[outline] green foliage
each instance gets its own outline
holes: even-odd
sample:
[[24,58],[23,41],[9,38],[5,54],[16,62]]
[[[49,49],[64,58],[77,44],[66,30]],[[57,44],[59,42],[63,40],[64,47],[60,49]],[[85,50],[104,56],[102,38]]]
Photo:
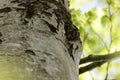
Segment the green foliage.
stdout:
[[109,20],[107,15],[103,15],[105,16],[102,16],[101,21],[102,27],[106,26],[108,24]]
[[87,12],[85,15],[87,19],[87,20],[89,23],[93,21],[97,18],[96,12],[96,8],[91,9],[93,10]]
[[[120,1],[118,0],[87,0],[83,1],[79,0],[79,3],[78,0],[73,0],[70,2],[70,6],[72,18],[73,23],[77,26],[80,32],[80,36],[83,43],[83,55],[86,56],[91,55],[89,54],[94,54],[98,55],[102,54],[106,54],[117,51],[120,51],[120,17]],[[95,2],[93,1],[97,1],[97,3],[101,3],[104,5],[101,7],[94,7],[92,8],[88,11],[84,13],[78,8],[77,3],[77,1],[79,6],[80,6],[84,3],[91,2]],[[106,64],[100,67],[101,68],[96,69],[97,73],[98,74],[93,74],[95,79],[96,80],[98,79],[95,76],[97,75],[101,77],[101,80],[104,79],[105,76],[107,72],[106,71],[106,66],[107,66]],[[111,63],[110,67],[109,72],[112,72],[112,69],[115,69],[117,71],[116,69],[120,69],[120,66],[115,66],[115,64]],[[80,80],[89,80],[84,77],[87,76],[88,76],[89,72],[88,72],[81,75],[80,76]],[[112,79],[120,79],[119,74],[120,76],[120,73],[116,73],[118,74],[113,74],[112,77]],[[108,74],[111,76],[111,73]],[[120,63],[115,63],[118,64],[120,64]],[[102,78],[101,76],[102,74]],[[109,78],[111,78],[110,76]]]

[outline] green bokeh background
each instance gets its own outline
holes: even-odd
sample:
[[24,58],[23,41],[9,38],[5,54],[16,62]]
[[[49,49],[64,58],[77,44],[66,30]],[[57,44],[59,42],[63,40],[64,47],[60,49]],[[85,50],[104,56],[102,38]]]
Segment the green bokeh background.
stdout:
[[[83,44],[83,53],[82,57],[85,57],[92,54],[93,55],[102,55],[111,53],[115,53],[116,51],[120,51],[120,0],[70,0],[70,9],[72,17],[73,22],[78,28],[80,32],[80,36],[82,40]],[[79,76],[79,79],[82,80],[104,80],[105,77],[107,72],[106,71],[107,63],[95,69],[84,73]],[[111,61],[109,66],[108,75],[108,80],[114,79],[116,80],[120,80],[120,59],[116,59],[112,61]]]

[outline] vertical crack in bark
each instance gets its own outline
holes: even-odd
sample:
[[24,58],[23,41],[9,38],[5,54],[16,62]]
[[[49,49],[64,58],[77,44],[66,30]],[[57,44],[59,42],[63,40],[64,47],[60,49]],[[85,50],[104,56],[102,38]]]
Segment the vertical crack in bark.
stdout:
[[72,52],[73,48],[73,44],[70,44],[68,49],[69,53],[73,60],[74,60],[73,51]]
[[1,31],[0,34],[0,44],[4,41],[1,39],[2,35]]
[[44,20],[44,21],[48,26],[51,31],[55,33],[57,33],[57,29],[53,26],[55,25],[53,25],[48,22]]
[[35,14],[35,7],[33,5],[29,5],[29,3],[26,7],[26,9],[25,9],[23,14],[22,17],[24,18],[28,18],[28,19],[32,18]]
[[1,38],[0,40],[0,44],[3,42]]
[[2,36],[2,32],[0,32],[0,38]]

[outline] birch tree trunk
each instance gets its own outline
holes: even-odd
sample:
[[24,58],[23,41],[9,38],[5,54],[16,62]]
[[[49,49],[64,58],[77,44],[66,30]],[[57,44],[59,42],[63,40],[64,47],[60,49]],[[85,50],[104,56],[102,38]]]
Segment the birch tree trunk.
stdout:
[[72,24],[70,17],[68,6],[68,1],[66,0],[0,0],[0,80],[78,80],[78,66],[82,49],[78,31],[76,27]]

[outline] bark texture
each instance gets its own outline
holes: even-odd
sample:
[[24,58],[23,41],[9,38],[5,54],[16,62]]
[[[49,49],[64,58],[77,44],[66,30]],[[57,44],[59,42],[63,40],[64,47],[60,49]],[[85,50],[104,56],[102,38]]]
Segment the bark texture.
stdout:
[[68,5],[68,1],[66,0],[0,0],[0,80],[77,80],[78,78],[78,66],[82,49],[81,42],[80,43],[79,33],[76,27],[72,24],[71,19],[69,12]]

